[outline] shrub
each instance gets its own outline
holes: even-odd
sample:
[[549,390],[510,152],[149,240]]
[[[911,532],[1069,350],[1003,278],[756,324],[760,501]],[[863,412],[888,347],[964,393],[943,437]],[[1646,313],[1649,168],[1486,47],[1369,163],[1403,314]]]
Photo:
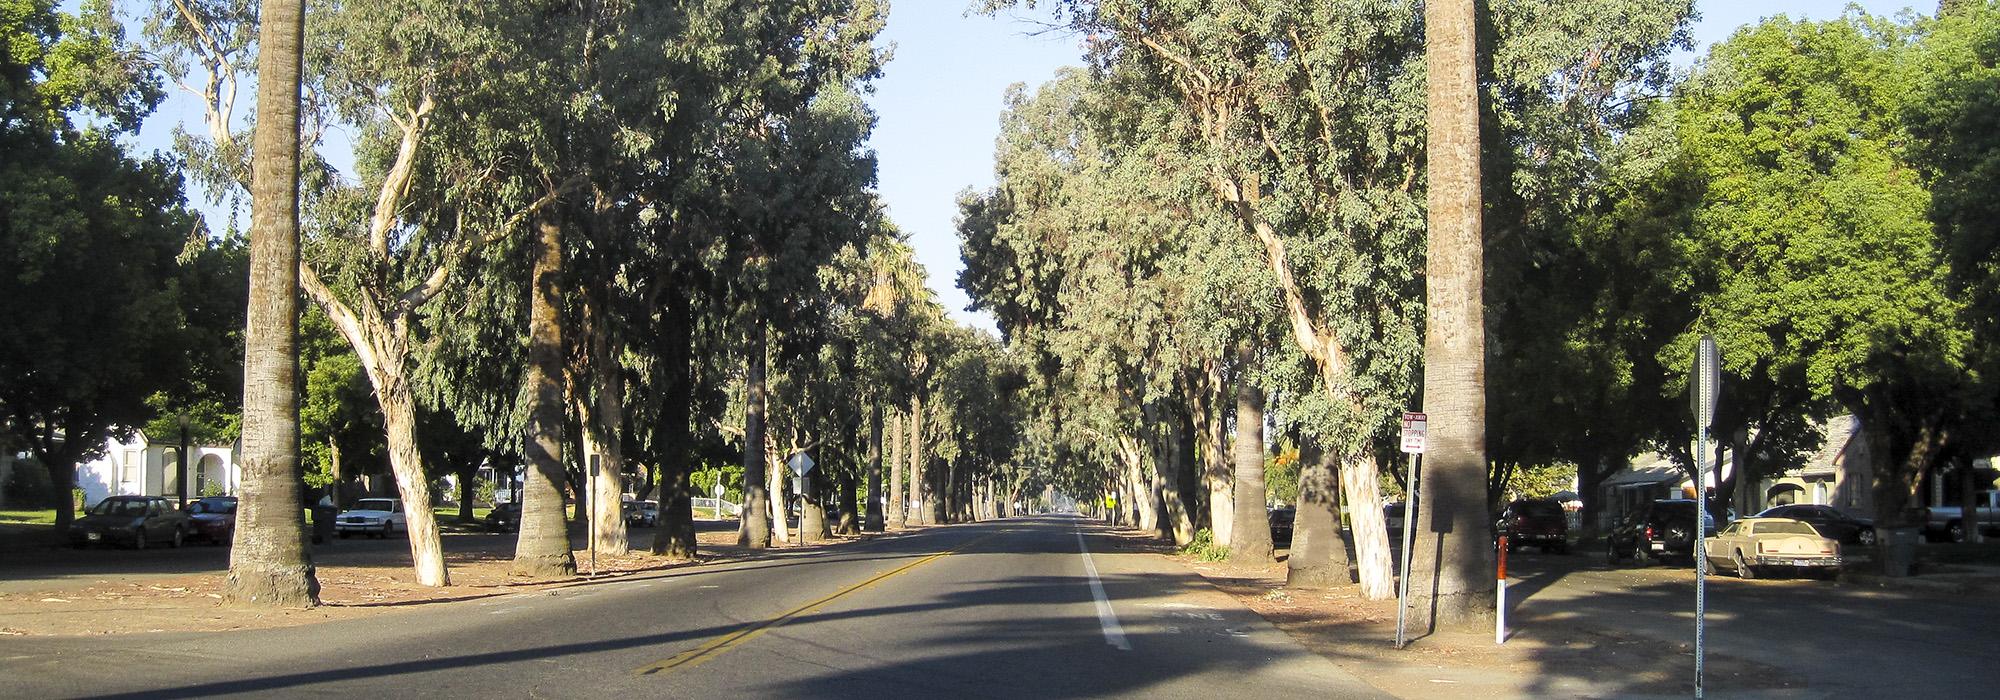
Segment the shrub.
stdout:
[[1201,528],[1195,535],[1191,542],[1180,550],[1182,554],[1194,557],[1206,562],[1221,562],[1226,560],[1230,554],[1227,546],[1216,542],[1210,530]]

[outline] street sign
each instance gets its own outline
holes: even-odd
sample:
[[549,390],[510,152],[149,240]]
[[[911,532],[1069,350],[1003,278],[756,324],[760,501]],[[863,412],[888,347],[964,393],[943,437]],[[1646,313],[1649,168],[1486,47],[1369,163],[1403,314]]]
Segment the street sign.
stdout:
[[719,478],[713,485],[711,489],[712,497],[719,499],[722,495],[724,491],[724,488]]
[[1694,365],[1690,375],[1689,384],[1691,406],[1696,425],[1695,430],[1697,434],[1704,434],[1712,430],[1720,385],[1719,352],[1715,339],[1709,335],[1704,335],[1699,342]]
[[1426,439],[1427,417],[1426,413],[1405,412],[1402,417],[1401,452],[1408,454],[1421,454],[1425,452],[1427,443]]
[[815,462],[809,456],[802,452],[792,455],[787,463],[792,472],[798,476],[802,476],[811,471],[815,467]]

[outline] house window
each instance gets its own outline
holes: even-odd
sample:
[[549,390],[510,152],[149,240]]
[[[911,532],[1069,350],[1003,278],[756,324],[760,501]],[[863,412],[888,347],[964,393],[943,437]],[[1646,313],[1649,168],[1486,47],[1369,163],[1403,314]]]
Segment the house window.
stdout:
[[1812,503],[1824,505],[1829,503],[1828,496],[1828,488],[1826,483],[1822,482],[1816,482],[1813,487],[1813,496]]
[[140,453],[136,451],[126,451],[124,465],[124,476],[123,480],[127,483],[136,483],[142,479],[142,465],[140,459]]

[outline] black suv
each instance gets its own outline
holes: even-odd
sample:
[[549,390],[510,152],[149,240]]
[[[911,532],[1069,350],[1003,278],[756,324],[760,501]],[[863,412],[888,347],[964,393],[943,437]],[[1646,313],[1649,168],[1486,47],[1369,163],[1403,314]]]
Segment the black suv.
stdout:
[[1514,501],[1504,509],[1496,523],[1496,534],[1507,538],[1507,545],[1510,551],[1526,546],[1537,546],[1545,553],[1568,554],[1567,515],[1561,503],[1552,499],[1523,499]]
[[[1679,560],[1692,563],[1695,543],[1696,501],[1689,499],[1664,499],[1642,504],[1614,525],[1606,541],[1610,561],[1615,564],[1627,560]],[[1705,514],[1701,517],[1705,538],[1714,536],[1716,529],[1713,517]]]

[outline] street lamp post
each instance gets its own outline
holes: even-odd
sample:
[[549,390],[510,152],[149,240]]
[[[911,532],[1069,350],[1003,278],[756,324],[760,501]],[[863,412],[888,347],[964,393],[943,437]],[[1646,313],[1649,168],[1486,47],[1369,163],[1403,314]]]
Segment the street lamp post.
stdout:
[[177,460],[177,493],[179,508],[184,511],[187,507],[187,452],[189,448],[189,433],[190,417],[184,412],[179,415],[177,420],[180,433],[180,444]]

